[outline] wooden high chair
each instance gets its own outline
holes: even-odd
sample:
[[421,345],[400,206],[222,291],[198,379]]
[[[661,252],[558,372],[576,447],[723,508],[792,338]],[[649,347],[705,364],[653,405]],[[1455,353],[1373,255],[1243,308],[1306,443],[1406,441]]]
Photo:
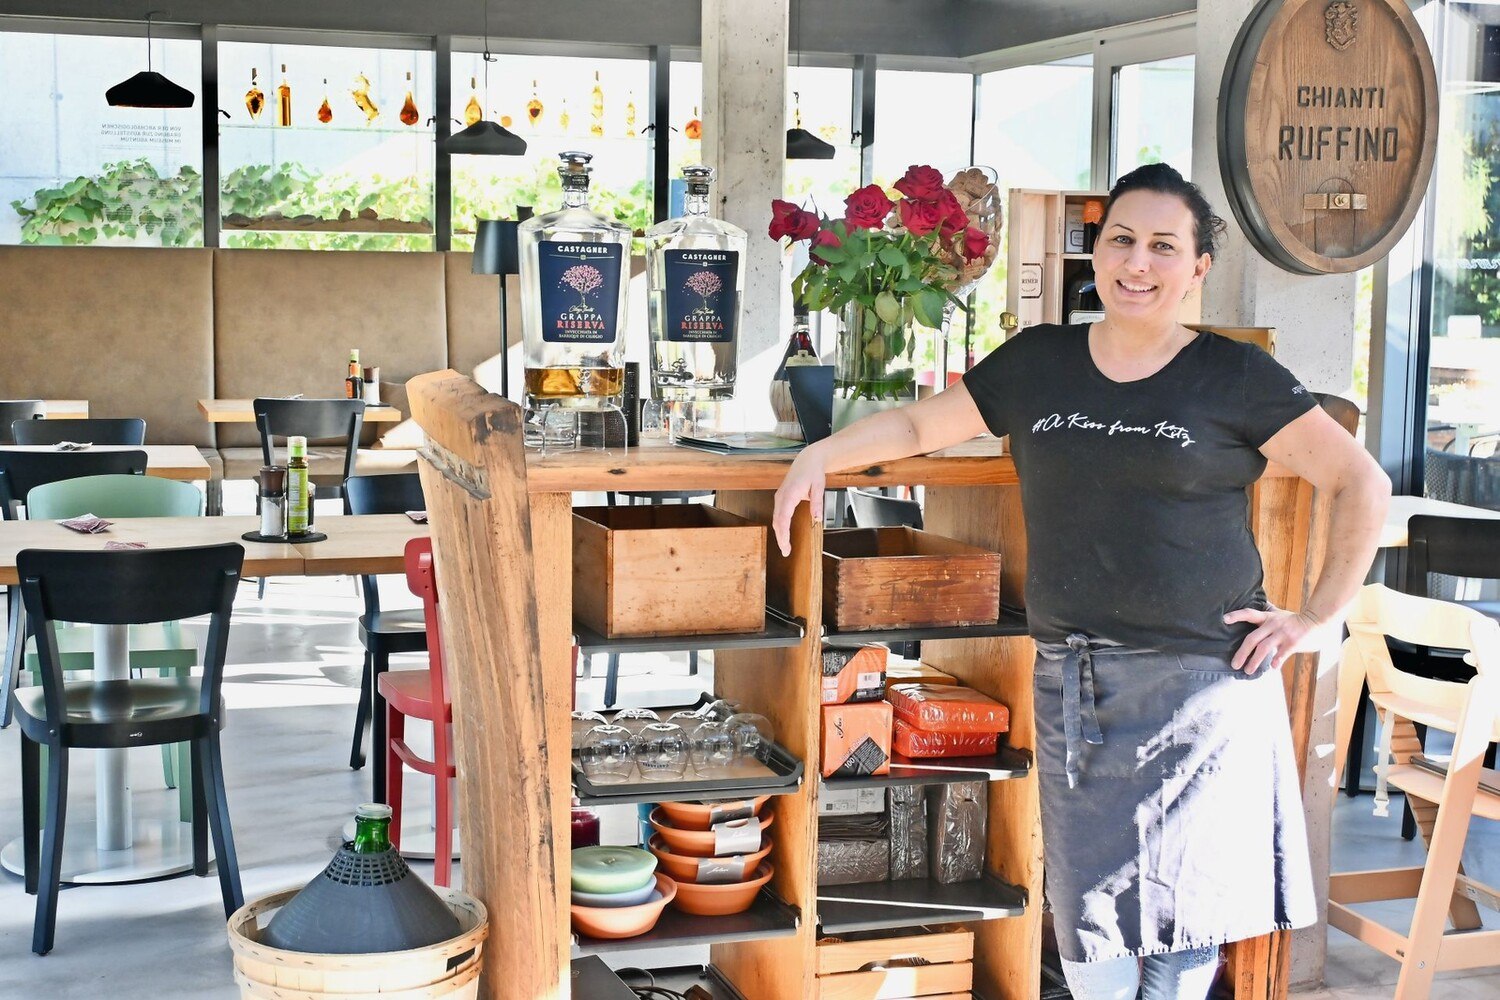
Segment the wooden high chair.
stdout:
[[[1368,683],[1370,698],[1389,729],[1398,718],[1454,734],[1453,755],[1444,772],[1419,766],[1413,746],[1401,746],[1376,763],[1381,779],[1407,793],[1428,850],[1426,866],[1333,874],[1329,886],[1329,923],[1403,963],[1394,1000],[1426,1000],[1438,971],[1500,965],[1500,930],[1482,930],[1476,903],[1500,911],[1500,891],[1465,876],[1460,859],[1472,815],[1500,821],[1500,774],[1481,765],[1487,744],[1500,738],[1500,624],[1469,608],[1367,585],[1350,615],[1340,668],[1335,774],[1342,773],[1362,684]],[[1418,645],[1472,650],[1478,674],[1466,684],[1421,678],[1394,667],[1384,638],[1388,635]],[[1350,908],[1354,903],[1415,897],[1416,908],[1405,936]],[[1444,934],[1449,919],[1459,934]]]

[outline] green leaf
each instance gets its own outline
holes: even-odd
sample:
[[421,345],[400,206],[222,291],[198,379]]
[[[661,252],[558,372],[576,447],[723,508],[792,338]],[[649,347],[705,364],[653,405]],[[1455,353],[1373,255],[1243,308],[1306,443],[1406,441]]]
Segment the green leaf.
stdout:
[[917,294],[914,303],[917,320],[925,326],[935,329],[941,328],[944,299],[944,293],[929,286]]
[[829,263],[840,263],[850,259],[850,255],[843,247],[828,245],[813,248],[811,252],[816,253],[819,258]]
[[909,277],[896,282],[893,290],[904,295],[909,295],[919,291],[926,287],[925,283],[921,279],[913,277]]
[[907,262],[905,254],[894,245],[888,244],[881,248],[878,254],[879,260],[888,267],[897,268],[904,266]]
[[894,295],[888,290],[879,293],[874,299],[874,311],[883,322],[889,324],[894,324],[899,322],[901,314],[901,305]]
[[90,220],[90,216],[83,206],[75,203],[68,205],[64,208],[60,218],[64,222],[86,223]]

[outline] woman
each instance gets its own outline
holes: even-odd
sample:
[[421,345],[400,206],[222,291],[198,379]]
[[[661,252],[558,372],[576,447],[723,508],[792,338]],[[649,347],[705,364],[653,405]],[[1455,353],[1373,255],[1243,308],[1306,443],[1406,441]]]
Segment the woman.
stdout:
[[[1028,537],[1027,611],[1036,646],[1035,707],[1046,881],[1065,973],[1076,1000],[1146,997],[1202,1000],[1216,972],[1219,944],[1317,920],[1297,774],[1278,669],[1291,655],[1319,647],[1315,629],[1331,623],[1357,592],[1374,552],[1391,485],[1377,465],[1284,368],[1258,348],[1179,325],[1178,305],[1208,274],[1222,224],[1197,188],[1168,166],[1153,163],[1122,177],[1112,191],[1092,260],[1106,319],[1096,324],[1030,327],[987,356],[954,387],[920,403],[866,419],[802,451],[777,494],[774,528],[785,554],[792,511],[805,500],[819,517],[826,473],[934,451],[981,434],[1008,435],[1020,480]],[[1247,486],[1261,475],[1269,458],[1333,496],[1328,554],[1305,609],[1293,614],[1265,600],[1260,559],[1248,526]]]

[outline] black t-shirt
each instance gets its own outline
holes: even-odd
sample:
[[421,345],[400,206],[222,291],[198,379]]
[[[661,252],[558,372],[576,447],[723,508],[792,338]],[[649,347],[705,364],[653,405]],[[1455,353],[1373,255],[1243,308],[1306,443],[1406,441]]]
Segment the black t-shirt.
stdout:
[[1216,654],[1231,651],[1251,627],[1224,625],[1222,615],[1245,605],[1265,608],[1261,560],[1250,530],[1247,487],[1263,473],[1267,461],[1257,448],[1317,403],[1293,375],[1258,347],[1202,332],[1157,373],[1135,382],[1115,383],[1096,368],[1088,348],[1088,325],[1030,327],[989,354],[963,378],[991,433],[1008,436],[1020,478],[1028,541],[1027,610],[1032,634],[1041,641],[1061,641],[1073,631],[1139,648]]

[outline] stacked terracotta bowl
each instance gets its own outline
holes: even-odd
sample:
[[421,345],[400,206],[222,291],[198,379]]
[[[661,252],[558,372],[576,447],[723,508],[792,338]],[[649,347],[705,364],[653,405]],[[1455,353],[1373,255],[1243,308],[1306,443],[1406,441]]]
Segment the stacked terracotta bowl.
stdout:
[[575,849],[572,853],[572,894],[571,917],[574,929],[584,936],[605,939],[618,939],[638,936],[652,929],[676,894],[677,886],[671,878],[656,871],[658,861],[651,854],[638,848],[595,846]]
[[739,913],[749,909],[760,889],[771,879],[774,870],[767,858],[772,848],[767,830],[773,825],[775,815],[765,808],[769,795],[731,802],[662,803],[650,814],[650,822],[656,833],[647,845],[662,869],[677,885],[671,904],[679,910],[693,915],[718,916]]

